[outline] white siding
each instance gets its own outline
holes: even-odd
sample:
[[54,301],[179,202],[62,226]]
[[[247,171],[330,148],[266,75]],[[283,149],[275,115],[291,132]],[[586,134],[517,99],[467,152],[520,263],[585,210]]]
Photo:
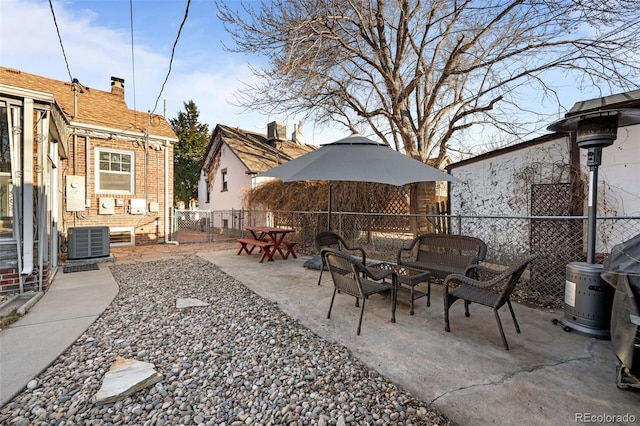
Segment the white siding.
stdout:
[[[212,182],[209,183],[210,187],[210,203],[206,203],[206,188],[203,174],[199,183],[199,193],[198,198],[200,210],[238,210],[243,208],[243,198],[245,194],[251,187],[252,177],[246,173],[247,169],[246,167],[227,145],[223,143],[220,149],[220,162],[217,168]],[[223,184],[222,173],[226,169],[227,177],[227,191],[223,190]]]

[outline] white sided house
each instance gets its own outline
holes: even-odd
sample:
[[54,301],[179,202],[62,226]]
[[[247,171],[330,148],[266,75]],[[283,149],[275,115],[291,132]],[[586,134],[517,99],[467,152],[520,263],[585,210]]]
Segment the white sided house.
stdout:
[[[232,212],[243,208],[243,200],[247,191],[251,189],[255,175],[312,151],[317,147],[301,142],[301,131],[298,126],[291,139],[286,139],[286,126],[279,123],[273,122],[268,124],[267,135],[219,124],[215,127],[202,164],[198,193],[198,210]],[[222,226],[226,228],[233,226],[228,219],[222,218]]]

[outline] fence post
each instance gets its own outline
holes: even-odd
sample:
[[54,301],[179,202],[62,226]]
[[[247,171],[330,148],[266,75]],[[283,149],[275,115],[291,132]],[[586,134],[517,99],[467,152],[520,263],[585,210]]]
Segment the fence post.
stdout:
[[213,239],[213,232],[212,234],[213,226],[213,215],[211,211],[209,211],[208,210],[206,219],[205,228],[207,236],[207,241],[212,243]]
[[462,229],[461,231],[462,225],[462,217],[459,213],[457,216],[457,223],[458,231],[458,235],[462,235]]

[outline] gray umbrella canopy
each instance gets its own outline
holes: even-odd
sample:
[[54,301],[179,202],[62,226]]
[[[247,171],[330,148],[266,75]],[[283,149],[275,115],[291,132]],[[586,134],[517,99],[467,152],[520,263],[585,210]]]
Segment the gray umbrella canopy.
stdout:
[[419,182],[438,181],[461,182],[459,179],[421,162],[396,151],[385,144],[379,143],[358,135],[354,135],[331,143],[323,145],[318,149],[262,173],[258,176],[265,177],[281,178],[283,182],[304,181],[317,181],[324,180],[329,181],[328,228],[331,231],[332,194],[331,181],[346,181],[380,183],[398,186]]
[[322,146],[318,149],[260,174],[259,176],[279,178],[285,182],[300,181],[346,181],[367,182],[389,184],[399,186],[417,182],[440,181],[461,182],[459,179],[398,152],[386,145],[358,135],[351,136]]

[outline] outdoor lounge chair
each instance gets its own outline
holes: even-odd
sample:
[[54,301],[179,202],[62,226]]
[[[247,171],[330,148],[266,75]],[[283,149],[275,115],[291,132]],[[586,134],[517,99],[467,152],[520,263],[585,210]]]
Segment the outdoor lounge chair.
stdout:
[[[510,296],[522,274],[527,267],[538,255],[532,255],[503,271],[496,271],[481,265],[472,265],[468,267],[464,274],[451,274],[445,279],[443,291],[445,330],[450,332],[449,319],[449,308],[456,300],[461,299],[465,301],[465,315],[469,318],[469,303],[476,303],[487,306],[493,309],[505,349],[509,350],[508,345],[498,313],[498,309],[506,303],[509,308],[517,333],[521,333],[510,300]],[[468,275],[476,276],[480,279],[472,279]]]
[[[334,285],[334,289],[327,317],[330,318],[331,313],[336,294],[338,292],[356,297],[356,308],[359,304],[360,299],[362,299],[359,319],[357,331],[357,335],[360,335],[361,327],[366,300],[369,296],[380,293],[391,291],[392,295],[392,321],[395,321],[395,299],[396,277],[395,273],[391,270],[380,270],[380,273],[373,275],[362,263],[345,253],[331,249],[323,249],[322,253],[331,275]],[[390,281],[384,279],[389,276],[393,277]]]
[[322,254],[322,249],[331,248],[339,251],[356,253],[360,254],[356,259],[360,260],[363,265],[366,265],[366,254],[363,248],[359,247],[350,247],[338,234],[328,231],[323,231],[315,235],[315,245],[316,249],[320,254],[322,263],[320,275],[318,281],[318,285],[320,285],[323,272],[326,266],[325,258]]

